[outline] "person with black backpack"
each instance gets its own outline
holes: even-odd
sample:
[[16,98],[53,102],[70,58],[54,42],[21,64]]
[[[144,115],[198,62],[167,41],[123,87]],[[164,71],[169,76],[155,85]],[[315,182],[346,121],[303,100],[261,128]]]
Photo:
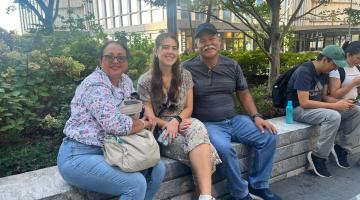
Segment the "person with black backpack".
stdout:
[[357,99],[358,95],[358,91],[357,89],[360,85],[360,41],[356,41],[352,42],[348,42],[344,43],[343,48],[345,52],[346,60],[349,66],[345,68],[340,68],[329,73],[329,89],[330,95],[336,98],[342,98],[342,99],[346,98]]
[[[286,100],[292,100],[294,107],[294,120],[320,126],[320,134],[314,149],[308,153],[307,158],[315,174],[321,177],[332,177],[326,166],[326,161],[332,151],[333,156],[338,160],[337,165],[345,169],[350,166],[347,161],[347,154],[343,153],[343,149],[350,149],[352,144],[351,136],[357,135],[360,130],[360,107],[355,105],[353,99],[338,99],[330,96],[328,92],[328,73],[340,67],[344,68],[348,66],[345,59],[345,53],[342,48],[335,45],[327,45],[315,60],[306,62],[300,65],[291,76],[288,82],[286,94]],[[334,142],[339,131],[339,140],[336,147],[341,147],[334,150]]]

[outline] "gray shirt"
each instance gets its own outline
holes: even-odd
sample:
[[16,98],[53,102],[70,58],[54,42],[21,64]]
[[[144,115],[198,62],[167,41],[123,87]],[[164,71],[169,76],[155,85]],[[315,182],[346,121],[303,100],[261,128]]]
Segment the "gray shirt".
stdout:
[[218,64],[211,70],[201,60],[200,56],[198,56],[185,62],[181,65],[192,73],[194,85],[194,102],[193,117],[201,120],[202,121],[220,121],[231,118],[236,115],[235,105],[234,92],[247,89],[248,87],[246,80],[238,63],[230,58],[220,55]]

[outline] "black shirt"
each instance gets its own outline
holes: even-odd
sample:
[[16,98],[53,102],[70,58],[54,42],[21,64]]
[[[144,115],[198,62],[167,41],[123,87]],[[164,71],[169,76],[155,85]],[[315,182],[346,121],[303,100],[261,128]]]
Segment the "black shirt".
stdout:
[[300,65],[293,74],[290,79],[288,83],[287,90],[287,100],[293,100],[293,106],[295,107],[299,106],[299,102],[298,98],[297,91],[309,91],[309,100],[322,101],[322,92],[324,85],[328,83],[328,74],[326,73],[317,74],[314,65],[312,61],[308,61]]

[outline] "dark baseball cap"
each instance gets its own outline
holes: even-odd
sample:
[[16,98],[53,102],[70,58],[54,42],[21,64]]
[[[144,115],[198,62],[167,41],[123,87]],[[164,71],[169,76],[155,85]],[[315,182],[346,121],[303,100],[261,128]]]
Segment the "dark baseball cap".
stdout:
[[195,32],[195,36],[193,37],[197,38],[201,36],[199,35],[205,31],[209,31],[210,33],[217,34],[218,32],[216,28],[213,24],[209,23],[202,23],[204,24],[200,24],[197,28]]
[[348,65],[346,61],[345,53],[342,48],[341,48],[336,45],[328,45],[322,50],[321,54],[327,57],[332,59],[335,64],[339,67],[345,68],[343,67],[348,67]]

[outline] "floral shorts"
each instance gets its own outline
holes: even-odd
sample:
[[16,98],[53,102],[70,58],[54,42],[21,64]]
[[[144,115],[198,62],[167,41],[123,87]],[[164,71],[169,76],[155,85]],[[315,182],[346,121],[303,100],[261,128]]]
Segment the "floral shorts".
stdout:
[[212,171],[214,173],[216,169],[216,165],[221,163],[220,158],[216,150],[210,142],[207,132],[207,130],[203,123],[197,119],[191,117],[192,123],[188,129],[186,129],[184,133],[178,134],[173,143],[172,143],[167,146],[162,146],[162,155],[179,161],[187,166],[191,167],[191,163],[188,154],[196,147],[201,144],[210,144],[212,152],[211,151]]

